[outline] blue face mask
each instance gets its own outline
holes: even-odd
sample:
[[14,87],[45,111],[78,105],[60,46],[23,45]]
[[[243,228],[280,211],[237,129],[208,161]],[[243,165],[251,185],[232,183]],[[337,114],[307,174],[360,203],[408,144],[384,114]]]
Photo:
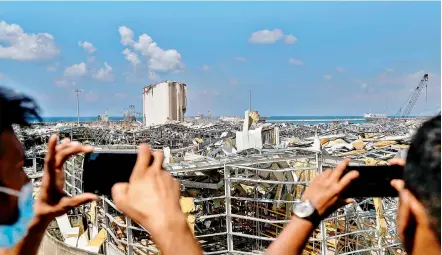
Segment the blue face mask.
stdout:
[[18,198],[18,220],[14,224],[10,225],[0,225],[0,248],[10,248],[17,244],[26,234],[30,223],[34,216],[34,211],[33,204],[34,200],[32,195],[33,191],[33,187],[31,181],[23,186],[20,192],[9,188],[4,187],[0,187],[0,192],[19,197]]

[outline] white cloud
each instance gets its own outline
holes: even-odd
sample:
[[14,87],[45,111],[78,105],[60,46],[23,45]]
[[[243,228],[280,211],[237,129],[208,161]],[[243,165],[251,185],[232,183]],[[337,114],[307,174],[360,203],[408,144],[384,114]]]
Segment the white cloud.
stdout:
[[5,74],[1,73],[0,74],[0,79],[5,77]]
[[206,65],[204,65],[200,68],[204,71],[209,71],[210,70],[210,66]]
[[324,74],[324,79],[329,80],[333,79],[332,78],[332,76],[327,74],[325,76]]
[[129,49],[127,48],[125,48],[122,52],[126,59],[127,60],[132,63],[133,66],[135,66],[139,64],[140,62],[138,55]]
[[150,70],[163,72],[172,71],[182,68],[182,66],[180,53],[174,49],[165,50],[161,48],[153,41],[151,37],[146,34],[144,34],[139,37],[139,41],[134,44],[134,48],[140,52],[144,56],[148,58],[148,66]]
[[248,60],[246,58],[239,56],[240,57],[236,57],[236,61],[241,62],[245,62]]
[[280,29],[275,29],[271,30],[265,29],[264,30],[260,30],[252,33],[248,39],[249,43],[258,44],[271,44],[275,43],[280,40],[283,39],[285,44],[293,44],[297,42],[298,41],[296,37],[291,34],[284,34],[282,30]]
[[231,79],[229,83],[231,85],[236,85],[240,82],[238,80],[234,78],[235,79]]
[[31,61],[43,59],[49,59],[59,55],[60,52],[54,41],[54,36],[48,33],[43,33],[31,34],[25,33],[23,29],[17,24],[9,24],[4,21],[0,21],[0,59],[8,59],[22,61]]
[[113,68],[106,62],[104,62],[104,68],[101,68],[92,76],[96,79],[102,81],[114,81],[114,75],[112,72]]
[[341,73],[345,72],[345,68],[341,67],[336,67],[336,71],[340,73]]
[[118,28],[121,38],[120,43],[125,46],[133,45],[134,41],[133,40],[134,34],[132,30],[125,26],[120,26],[119,29]]
[[[412,82],[415,82],[416,84],[417,85],[419,81],[423,78],[424,74],[426,74],[426,72],[422,70],[416,72],[415,73],[409,74],[406,77],[406,79]],[[429,76],[430,78],[430,73]]]
[[296,65],[303,65],[303,61],[302,61],[298,59],[293,58],[289,58],[288,62],[291,64]]
[[72,65],[72,66],[66,68],[64,72],[64,75],[67,76],[84,76],[87,72],[86,65],[84,62],[80,62],[82,63]]
[[90,53],[92,53],[96,51],[96,49],[93,45],[92,43],[85,41],[81,42],[80,40],[78,43],[78,45],[81,47],[87,52]]
[[363,89],[367,88],[367,84],[365,83],[364,82],[361,86],[362,90]]
[[248,43],[261,44],[272,44],[281,39],[284,35],[282,31],[283,30],[277,29],[270,30],[266,29],[263,29],[265,30],[260,30],[252,33],[248,40],[250,42]]
[[284,41],[287,44],[293,44],[297,42],[297,38],[294,36],[290,34],[286,35],[285,34]]
[[181,55],[176,49],[171,49],[165,50],[158,46],[149,35],[145,34],[140,35],[137,42],[133,39],[134,35],[133,31],[129,28],[125,26],[119,27],[119,31],[121,38],[120,42],[125,46],[130,46],[134,49],[141,53],[143,56],[147,58],[148,65],[148,69],[152,72],[170,72],[179,70],[183,68],[184,66],[181,59]]

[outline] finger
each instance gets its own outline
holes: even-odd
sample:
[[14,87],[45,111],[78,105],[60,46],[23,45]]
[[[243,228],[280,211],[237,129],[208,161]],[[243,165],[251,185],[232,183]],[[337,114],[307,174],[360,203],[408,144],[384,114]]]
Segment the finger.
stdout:
[[143,177],[146,172],[149,165],[151,156],[151,152],[150,147],[146,144],[141,144],[138,151],[137,158],[134,168],[131,175],[130,180],[133,180],[138,179]]
[[332,170],[333,169],[327,169],[318,175],[317,176],[315,179],[322,181],[323,180],[328,180],[331,174]]
[[117,183],[113,185],[111,192],[112,194],[112,198],[116,206],[122,211],[124,211],[126,198],[126,194],[128,190],[129,186],[129,184],[127,183]]
[[62,207],[64,211],[70,210],[69,209],[77,207],[81,205],[89,202],[98,200],[100,198],[96,195],[91,193],[84,193],[73,197],[63,197],[60,202],[61,209]]
[[61,143],[56,146],[56,151],[59,151],[67,147],[70,143],[70,139],[69,138],[66,138],[62,139]]
[[56,134],[53,134],[50,138],[48,142],[48,146],[47,151],[45,158],[45,174],[49,175],[49,178],[53,173],[55,161],[55,156],[56,152],[55,149],[58,137]]
[[409,205],[408,196],[404,193],[400,192],[399,195],[400,199],[399,200],[398,214],[397,225],[398,231],[400,235],[403,235],[404,233],[405,228],[410,219],[410,217],[408,209]]
[[391,186],[393,186],[398,192],[399,194],[404,188],[405,184],[403,180],[397,179],[395,179],[391,181]]
[[148,170],[154,172],[158,172],[162,171],[162,166],[164,158],[164,153],[161,151],[157,151],[153,153],[154,158],[154,162],[153,162],[152,166],[149,167],[150,170]]
[[423,207],[421,202],[419,202],[416,198],[409,190],[405,189],[404,189],[403,193],[408,199],[409,204],[412,212],[416,221],[419,225],[425,226],[429,224],[428,223],[427,219],[428,217],[424,207]]
[[405,161],[402,159],[398,158],[395,158],[388,160],[388,163],[391,165],[398,165],[404,167],[405,165]]
[[347,167],[349,162],[349,159],[345,159],[339,163],[336,167],[331,174],[330,178],[333,180],[338,181],[342,176],[344,171]]
[[86,146],[78,142],[71,142],[67,147],[60,151],[56,154],[56,168],[60,168],[69,157],[75,155],[79,153],[86,153],[91,152],[93,151],[93,147],[88,145]]
[[353,180],[359,177],[359,173],[360,172],[352,170],[354,171],[351,171],[342,177],[338,184],[339,192],[340,192],[346,188]]

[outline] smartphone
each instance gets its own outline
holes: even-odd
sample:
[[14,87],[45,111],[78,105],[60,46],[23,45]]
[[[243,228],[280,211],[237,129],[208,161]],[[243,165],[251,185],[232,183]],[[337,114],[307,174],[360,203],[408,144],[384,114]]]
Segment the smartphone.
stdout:
[[[94,151],[85,155],[83,163],[83,191],[93,193],[99,195],[111,196],[111,189],[114,184],[120,182],[128,182],[137,159],[137,151]],[[149,166],[153,163],[154,158],[152,154]]]
[[403,175],[404,167],[396,165],[387,166],[348,166],[345,170],[342,176],[351,171],[355,170],[359,172],[359,177],[351,182],[349,186],[341,193],[341,197],[346,198],[369,197],[398,197],[398,192],[391,185],[391,180],[396,179],[403,179]]

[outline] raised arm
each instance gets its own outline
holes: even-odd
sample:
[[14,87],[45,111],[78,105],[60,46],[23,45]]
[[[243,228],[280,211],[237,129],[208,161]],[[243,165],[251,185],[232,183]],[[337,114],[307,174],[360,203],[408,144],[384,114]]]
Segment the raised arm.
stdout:
[[112,196],[116,206],[126,215],[134,220],[147,229],[150,233],[155,243],[164,255],[197,255],[202,254],[201,248],[195,239],[187,223],[185,215],[181,210],[179,201],[180,197],[180,186],[177,180],[162,168],[163,158],[163,152],[154,152],[154,161],[150,167],[151,150],[146,144],[142,144],[139,149],[137,161],[130,178],[129,183],[119,183],[115,184],[112,190]]
[[302,196],[301,203],[294,206],[292,219],[288,226],[287,225],[275,241],[270,245],[265,254],[272,255],[296,255],[301,254],[313,232],[322,220],[338,208],[354,201],[351,199],[342,200],[339,195],[350,183],[353,180],[359,176],[359,172],[351,171],[341,178],[349,160],[344,160],[333,170],[329,169],[317,176],[310,184]]

